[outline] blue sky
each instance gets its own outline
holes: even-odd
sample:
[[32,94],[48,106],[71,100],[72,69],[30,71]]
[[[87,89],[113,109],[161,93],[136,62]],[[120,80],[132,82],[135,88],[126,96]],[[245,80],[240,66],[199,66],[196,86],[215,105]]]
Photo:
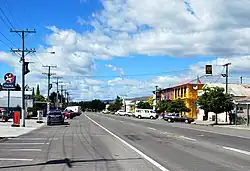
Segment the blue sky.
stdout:
[[[198,75],[204,75],[204,65],[209,64],[214,64],[214,72],[220,74],[223,68],[221,65],[228,61],[234,61],[229,72],[236,77],[248,74],[239,70],[240,66],[249,67],[248,65],[238,62],[239,56],[232,56],[239,53],[248,53],[245,49],[247,45],[243,36],[236,38],[240,41],[237,47],[231,39],[235,40],[234,33],[221,30],[226,25],[230,28],[232,23],[219,20],[224,15],[230,15],[226,13],[222,15],[216,13],[217,17],[209,20],[205,18],[222,9],[218,8],[210,8],[205,1],[197,3],[190,0],[188,5],[182,1],[168,6],[159,0],[158,7],[150,7],[151,0],[142,8],[139,3],[126,1],[86,0],[86,2],[78,0],[66,0],[58,1],[40,0],[36,1],[26,0],[19,1],[9,0],[0,8],[5,12],[0,14],[5,23],[0,20],[0,32],[6,36],[8,41],[0,34],[0,38],[4,43],[0,42],[0,49],[2,53],[0,57],[0,77],[10,71],[20,75],[18,68],[19,57],[9,53],[11,47],[15,48],[8,40],[12,41],[19,48],[21,44],[20,37],[9,32],[7,17],[16,28],[27,29],[36,29],[37,33],[26,36],[26,47],[47,51],[55,50],[57,55],[51,56],[39,52],[34,56],[28,56],[28,61],[36,62],[30,66],[32,71],[27,77],[28,83],[32,85],[39,83],[46,89],[46,77],[41,77],[41,73],[46,71],[41,65],[55,64],[59,67],[53,71],[63,75],[64,80],[72,82],[71,87],[72,94],[81,94],[75,99],[107,98],[112,94],[124,94],[127,88],[123,88],[129,83],[130,87],[142,86],[142,91],[129,90],[128,96],[137,96],[151,94],[151,89],[156,85],[163,87],[176,84],[194,78]],[[80,84],[70,80],[77,75],[78,80],[91,79]],[[240,31],[242,24],[242,29],[246,27],[243,21],[235,31]],[[230,16],[236,20],[238,16],[232,14]],[[73,89],[74,84],[78,84],[77,89]],[[208,8],[205,16],[204,8]],[[218,0],[214,5],[221,4]],[[228,8],[234,3],[228,3]],[[79,58],[73,58],[76,53]],[[103,90],[104,85],[108,90]],[[195,14],[191,10],[195,11]]]

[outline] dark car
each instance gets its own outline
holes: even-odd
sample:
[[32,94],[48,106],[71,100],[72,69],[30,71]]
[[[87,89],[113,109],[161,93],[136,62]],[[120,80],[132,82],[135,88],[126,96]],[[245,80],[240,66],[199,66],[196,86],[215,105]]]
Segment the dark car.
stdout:
[[163,119],[169,122],[181,122],[190,123],[194,121],[194,120],[193,118],[189,118],[186,116],[180,116],[180,115],[176,113],[171,113],[173,114],[168,114],[164,115]]
[[47,125],[50,125],[54,123],[59,124],[64,124],[64,116],[63,112],[59,111],[52,111],[48,113],[47,118]]

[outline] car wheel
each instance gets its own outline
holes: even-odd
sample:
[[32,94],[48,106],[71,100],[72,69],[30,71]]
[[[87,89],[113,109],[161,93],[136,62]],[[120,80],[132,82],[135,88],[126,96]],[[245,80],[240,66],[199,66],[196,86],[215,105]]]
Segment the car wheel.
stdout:
[[150,119],[154,119],[154,117],[152,116],[150,116]]
[[142,118],[139,114],[138,117],[140,120]]
[[186,119],[185,122],[187,125],[189,122],[189,120]]
[[171,119],[167,119],[168,122],[171,122]]
[[47,122],[48,127],[50,125],[52,124],[49,122]]

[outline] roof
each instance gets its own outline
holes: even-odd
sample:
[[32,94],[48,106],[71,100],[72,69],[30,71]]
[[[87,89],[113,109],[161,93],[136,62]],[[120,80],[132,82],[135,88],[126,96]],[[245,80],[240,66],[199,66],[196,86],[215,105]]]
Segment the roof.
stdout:
[[[181,87],[187,85],[191,85],[195,86],[199,84],[196,83],[187,83],[183,84],[180,84],[175,86],[167,87],[169,88],[160,89],[160,91],[166,91],[167,90],[176,88]],[[201,83],[201,84],[198,85],[205,85]],[[155,93],[155,90],[152,92]]]
[[[232,96],[236,96],[245,97],[250,96],[250,87],[249,85],[235,84],[228,84],[228,93],[234,95]],[[225,89],[226,87],[226,85],[221,83],[208,83],[210,84],[205,84],[204,87],[220,87]]]

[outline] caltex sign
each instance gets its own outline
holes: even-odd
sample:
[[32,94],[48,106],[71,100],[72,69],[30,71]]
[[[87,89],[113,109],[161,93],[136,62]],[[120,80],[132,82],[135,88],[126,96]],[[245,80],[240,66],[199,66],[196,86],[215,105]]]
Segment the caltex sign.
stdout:
[[16,76],[15,76],[11,73],[7,73],[6,75],[5,73],[4,80],[5,82],[3,84],[3,88],[6,89],[14,89],[15,87],[16,80]]

